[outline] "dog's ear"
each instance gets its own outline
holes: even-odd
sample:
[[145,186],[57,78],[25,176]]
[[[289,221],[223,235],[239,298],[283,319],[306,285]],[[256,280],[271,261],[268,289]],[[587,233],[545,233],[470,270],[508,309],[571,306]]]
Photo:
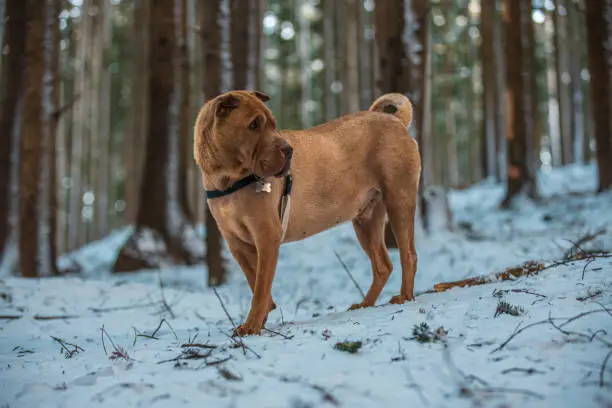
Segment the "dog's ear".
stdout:
[[270,100],[271,98],[269,95],[263,92],[259,91],[253,91],[252,93],[259,99],[264,102],[266,102]]
[[217,117],[226,117],[230,114],[232,110],[238,107],[240,100],[232,95],[226,95],[221,97],[217,103],[216,114]]

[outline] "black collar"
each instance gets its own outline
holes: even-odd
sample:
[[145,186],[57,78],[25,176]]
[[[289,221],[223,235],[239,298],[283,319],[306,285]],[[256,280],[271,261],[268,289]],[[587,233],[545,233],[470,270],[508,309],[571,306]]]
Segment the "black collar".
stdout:
[[[206,190],[207,199],[211,199],[218,198],[229,195],[242,189],[261,179],[253,173],[239,180],[234,184],[228,188],[224,190]],[[285,176],[285,183],[282,196],[287,196],[291,193],[292,185],[292,176],[289,174]]]
[[229,195],[246,187],[253,183],[258,181],[259,179],[255,174],[251,174],[239,180],[234,184],[228,188],[224,190],[206,190],[207,199],[211,199],[218,198]]

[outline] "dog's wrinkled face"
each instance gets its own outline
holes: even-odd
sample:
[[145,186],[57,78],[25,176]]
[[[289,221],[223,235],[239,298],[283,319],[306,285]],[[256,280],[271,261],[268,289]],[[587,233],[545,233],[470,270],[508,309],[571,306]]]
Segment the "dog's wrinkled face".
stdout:
[[205,160],[210,160],[214,161],[209,168],[231,174],[240,174],[248,171],[260,177],[281,177],[287,174],[291,165],[292,148],[285,140],[280,137],[276,127],[276,122],[271,112],[264,103],[269,100],[269,96],[262,92],[232,91],[221,95],[208,102],[202,112],[200,132],[205,133],[199,136],[196,132],[196,139],[202,135],[204,141],[199,148],[209,150]]

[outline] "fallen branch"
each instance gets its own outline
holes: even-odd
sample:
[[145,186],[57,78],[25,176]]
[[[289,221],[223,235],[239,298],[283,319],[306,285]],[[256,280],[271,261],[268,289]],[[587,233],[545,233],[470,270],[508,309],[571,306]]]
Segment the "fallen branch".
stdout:
[[502,281],[513,280],[520,277],[534,275],[543,270],[546,267],[541,263],[530,261],[521,266],[517,267],[509,268],[501,272],[469,278],[457,281],[440,283],[434,285],[434,290],[437,292],[443,292],[455,287],[461,287],[481,285]]

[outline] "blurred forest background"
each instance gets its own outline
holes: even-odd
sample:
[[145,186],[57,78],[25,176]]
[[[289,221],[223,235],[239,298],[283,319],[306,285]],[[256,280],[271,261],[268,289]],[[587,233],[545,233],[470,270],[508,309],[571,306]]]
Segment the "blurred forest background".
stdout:
[[[135,232],[117,257],[116,272],[158,266],[166,262],[192,265],[207,261],[211,286],[224,282],[223,243],[212,218],[207,216],[200,174],[192,159],[192,131],[196,113],[205,101],[229,89],[256,89],[268,93],[280,128],[305,128],[366,107],[383,92],[403,92],[412,100],[416,111],[410,133],[419,141],[423,160],[423,187],[464,188],[489,177],[507,184],[507,196],[501,206],[510,206],[514,196],[524,193],[537,200],[537,172],[568,164],[598,162],[600,190],[612,187],[612,154],[610,80],[612,65],[612,0],[76,0],[0,0],[2,57],[0,64],[0,249],[3,267],[29,278],[78,272],[78,264],[59,271],[57,257],[129,225]],[[421,221],[427,226],[427,199],[421,199]]]

